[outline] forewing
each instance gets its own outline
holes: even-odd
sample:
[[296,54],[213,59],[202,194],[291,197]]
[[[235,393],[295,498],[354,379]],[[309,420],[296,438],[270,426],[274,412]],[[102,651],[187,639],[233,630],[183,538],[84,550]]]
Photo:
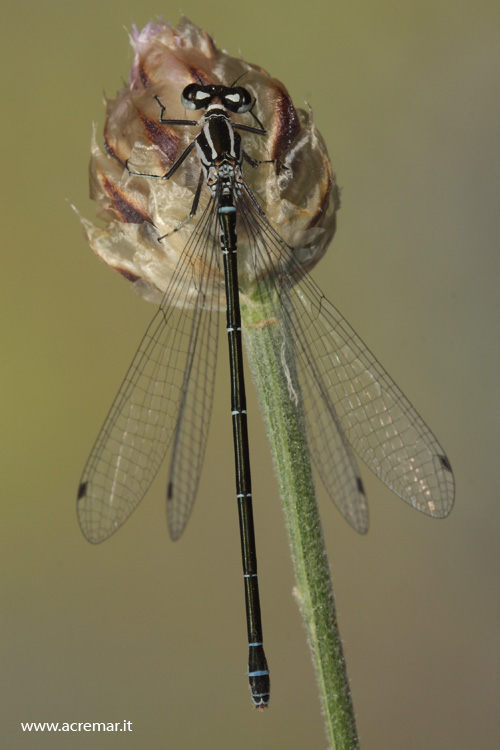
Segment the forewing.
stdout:
[[309,276],[304,278],[300,284],[294,286],[292,291],[295,309],[294,324],[299,343],[303,365],[314,373],[321,399],[333,421],[338,422],[351,446],[370,469],[394,492],[413,507],[433,517],[444,517],[451,511],[454,497],[454,482],[450,464],[443,449],[418,413],[352,328],[322,294]]
[[[366,464],[390,489],[415,508],[433,517],[444,517],[451,511],[454,495],[454,483],[450,463],[438,441],[398,387],[335,307],[328,301],[294,256],[294,251],[276,233],[248,200],[246,206],[246,225],[250,226],[258,276],[265,277],[267,268],[273,274],[277,300],[275,313],[283,322],[283,335],[293,338],[298,356],[306,413],[311,453],[327,490],[349,522],[359,531],[367,531],[368,518],[363,486],[354,460],[346,441]],[[271,271],[270,255],[274,257],[274,272]],[[289,297],[293,303],[293,313],[288,302]]]
[[[184,372],[179,412],[174,439],[167,490],[167,516],[169,529],[172,539],[179,539],[188,521],[196,496],[204,458],[212,408],[217,352],[219,312],[200,311],[201,317],[197,330],[196,338],[191,339],[187,365]],[[214,246],[214,256],[220,249]]]
[[[141,501],[157,472],[174,434],[185,387],[186,371],[195,358],[200,324],[206,312],[204,308],[207,288],[214,283],[210,262],[201,256],[206,250],[202,235],[195,233],[193,242],[187,246],[177,266],[162,303],[148,328],[104,423],[84,469],[78,492],[77,509],[80,526],[87,539],[94,543],[104,541],[121,526]],[[174,306],[182,303],[186,285],[194,282],[198,293],[191,295],[189,307],[181,308]]]

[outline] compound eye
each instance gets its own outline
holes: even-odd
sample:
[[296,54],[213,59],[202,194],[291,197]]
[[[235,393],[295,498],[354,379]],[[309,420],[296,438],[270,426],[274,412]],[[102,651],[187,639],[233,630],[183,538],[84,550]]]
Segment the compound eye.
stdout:
[[213,97],[213,93],[211,87],[198,84],[191,84],[186,86],[181,95],[181,101],[184,107],[191,110],[202,109],[207,107]]
[[249,111],[252,105],[252,98],[249,92],[244,87],[236,87],[228,89],[223,98],[224,104],[226,108],[235,113],[243,113]]

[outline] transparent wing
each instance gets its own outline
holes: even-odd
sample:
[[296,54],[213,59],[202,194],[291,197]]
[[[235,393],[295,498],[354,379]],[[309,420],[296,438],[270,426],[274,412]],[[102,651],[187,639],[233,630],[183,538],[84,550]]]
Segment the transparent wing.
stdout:
[[[84,469],[78,493],[77,508],[79,523],[86,538],[94,544],[105,540],[121,526],[141,501],[158,470],[173,436],[184,436],[182,425],[176,429],[182,405],[194,419],[193,408],[202,409],[201,418],[205,432],[198,445],[194,470],[200,472],[211,408],[212,388],[206,385],[207,401],[197,399],[194,407],[190,395],[190,372],[200,368],[200,345],[214,339],[207,327],[217,318],[204,310],[206,298],[210,296],[216,283],[212,265],[218,261],[213,254],[213,243],[208,243],[204,228],[213,220],[210,205],[200,221],[201,231],[194,233],[177,265],[161,305],[148,328],[104,423]],[[208,347],[207,377],[214,377],[214,359],[213,348]],[[186,296],[186,286],[197,289],[191,296],[189,307],[179,308]],[[206,314],[208,319],[203,324],[201,337],[198,330]],[[184,455],[183,449],[178,449],[177,455]],[[178,464],[174,461],[174,475]],[[210,257],[201,257],[209,251]]]
[[[178,539],[184,530],[190,515],[196,496],[204,458],[212,408],[217,353],[219,312],[200,311],[201,318],[196,335],[190,342],[190,354],[185,372],[178,418],[176,427],[167,488],[167,517],[171,539]],[[220,252],[220,246],[212,243],[213,256]]]
[[253,255],[259,278],[266,278],[265,268],[271,268],[271,255],[275,271],[275,300],[272,313],[280,320],[284,338],[294,341],[303,393],[311,452],[315,464],[329,494],[352,526],[360,532],[367,531],[368,517],[363,486],[348,443],[369,468],[393,491],[416,509],[435,517],[444,517],[451,511],[454,495],[454,482],[450,464],[438,441],[401,391],[355,332],[326,298],[295,258],[293,249],[285,244],[248,198],[244,198],[241,209],[247,232],[252,239]]
[[369,523],[368,505],[361,476],[352,450],[341,427],[334,409],[326,393],[322,389],[314,368],[305,366],[305,360],[300,351],[300,347],[296,347],[299,376],[300,381],[303,385],[303,394],[309,445],[311,446],[313,462],[323,483],[342,515],[355,530],[363,534],[368,531]]

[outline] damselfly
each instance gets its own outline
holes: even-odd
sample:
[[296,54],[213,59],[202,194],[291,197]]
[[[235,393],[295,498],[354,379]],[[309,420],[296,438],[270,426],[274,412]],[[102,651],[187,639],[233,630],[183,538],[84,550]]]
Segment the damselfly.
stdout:
[[[161,304],[144,337],[88,459],[78,491],[78,517],[83,532],[90,542],[102,542],[117,530],[141,501],[172,443],[167,496],[167,515],[171,537],[178,538],[187,524],[198,487],[210,421],[216,360],[219,295],[225,296],[238,511],[240,524],[249,646],[249,683],[255,706],[264,708],[269,702],[269,674],[263,645],[253,519],[240,308],[240,294],[256,294],[263,310],[263,324],[285,369],[290,351],[297,363],[306,419],[310,453],[325,487],[346,519],[359,533],[367,532],[368,516],[364,487],[351,449],[402,499],[427,515],[444,518],[452,508],[454,487],[450,463],[436,439],[396,385],[336,309],[325,298],[297,258],[294,248],[282,239],[266,217],[243,175],[243,161],[256,170],[261,166],[244,151],[238,130],[265,138],[267,132],[253,112],[254,101],[247,88],[199,83],[187,86],[181,95],[184,108],[203,112],[200,120],[174,120],[164,117],[166,108],[157,96],[160,126],[198,126],[202,129],[163,176],[130,171],[131,176],[169,180],[195,149],[201,169],[190,214],[174,232],[195,216],[197,223],[177,264]],[[196,215],[203,189],[209,197],[199,219]],[[236,228],[245,238],[244,258],[237,244]],[[253,116],[253,124],[238,122],[235,116]],[[224,266],[224,287],[217,271]]]

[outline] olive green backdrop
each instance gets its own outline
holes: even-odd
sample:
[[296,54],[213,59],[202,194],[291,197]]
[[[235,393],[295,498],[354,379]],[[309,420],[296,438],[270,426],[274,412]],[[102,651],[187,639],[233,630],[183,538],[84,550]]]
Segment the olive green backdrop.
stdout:
[[[113,95],[127,77],[131,56],[125,29],[160,14],[176,23],[181,12],[176,4],[104,0],[81,3],[19,1],[4,8],[0,27],[2,63],[1,221],[2,315],[1,560],[2,656],[1,745],[7,748],[239,748],[324,748],[326,744],[308,649],[292,593],[294,582],[273,471],[253,392],[249,404],[256,519],[265,635],[272,676],[272,703],[265,715],[252,712],[246,681],[245,623],[233,474],[226,354],[221,352],[209,447],[195,511],[183,539],[174,545],[169,539],[164,517],[165,467],[138,511],[118,534],[99,548],[86,543],[76,523],[75,492],[88,452],[154,308],[131,293],[128,284],[99,263],[87,247],[68,200],[92,218],[94,209],[87,197],[87,161],[92,122],[103,125],[102,91]],[[320,489],[321,509],[362,745],[369,750],[496,749],[499,684],[499,263],[499,10],[496,2],[381,0],[282,2],[185,0],[184,13],[212,34],[219,45],[260,65],[285,82],[298,106],[310,102],[344,192],[338,234],[314,276],[388,369],[442,441],[457,473],[457,505],[447,521],[434,521],[411,510],[366,471],[372,529],[364,539],[352,532]],[[131,720],[132,734],[22,734],[20,721],[116,721]]]

